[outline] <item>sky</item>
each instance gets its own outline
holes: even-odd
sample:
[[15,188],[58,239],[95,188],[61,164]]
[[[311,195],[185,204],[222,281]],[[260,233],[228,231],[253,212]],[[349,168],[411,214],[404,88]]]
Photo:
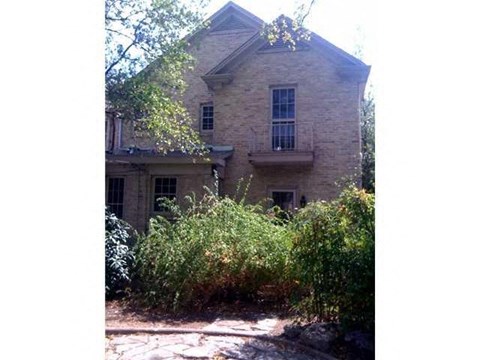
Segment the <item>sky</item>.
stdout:
[[[376,11],[375,0],[316,0],[311,12],[305,22],[306,27],[352,55],[359,44],[363,46],[363,55],[362,60],[369,65],[373,65],[375,56],[375,37]],[[282,14],[292,17],[295,9],[303,2],[299,0],[234,0],[236,4],[246,9],[265,21],[270,21]],[[206,9],[207,14],[211,15],[225,4],[228,0],[211,0]],[[309,0],[303,1],[309,4]]]

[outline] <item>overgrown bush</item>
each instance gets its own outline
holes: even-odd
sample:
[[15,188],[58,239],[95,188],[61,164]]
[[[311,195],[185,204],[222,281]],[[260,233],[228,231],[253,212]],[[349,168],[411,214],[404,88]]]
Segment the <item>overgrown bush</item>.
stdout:
[[131,268],[133,261],[133,253],[130,249],[132,238],[128,231],[133,231],[126,222],[116,217],[116,215],[105,209],[105,287],[107,299],[124,291],[129,284],[131,279]]
[[199,200],[190,196],[188,207],[183,211],[170,203],[170,208],[175,217],[175,222],[170,222],[161,216],[151,219],[148,234],[139,239],[136,249],[136,268],[140,290],[143,298],[151,305],[161,306],[169,310],[176,310],[193,306],[200,307],[208,302],[213,296],[234,296],[238,298],[255,295],[265,285],[284,289],[288,281],[287,261],[291,245],[291,233],[285,226],[279,225],[276,219],[264,213],[259,205],[246,205],[243,199],[219,198],[216,193],[208,190],[207,194]]
[[292,261],[296,267],[301,284],[309,290],[310,295],[299,304],[299,308],[303,314],[310,318],[315,317],[322,320],[339,320],[346,329],[360,328],[370,330],[374,328],[374,246],[375,230],[374,219],[375,215],[374,208],[375,196],[352,186],[345,189],[337,200],[329,202],[314,202],[309,204],[296,215],[291,224],[295,233],[292,251]]

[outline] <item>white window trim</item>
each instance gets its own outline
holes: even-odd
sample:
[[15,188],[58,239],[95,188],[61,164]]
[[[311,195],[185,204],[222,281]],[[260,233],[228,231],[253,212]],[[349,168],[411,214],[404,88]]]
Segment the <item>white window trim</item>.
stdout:
[[[211,102],[209,103],[201,103],[200,106],[200,132],[203,133],[213,133],[213,132],[215,128],[215,108],[213,103]],[[212,107],[213,109],[213,128],[211,129],[203,129],[203,108],[206,107]]]
[[[271,86],[270,89],[270,110],[269,108],[271,122],[272,124],[280,122],[291,122],[296,123],[297,115],[297,86],[295,85],[280,85],[278,86]],[[278,119],[274,119],[273,116],[273,94],[274,90],[287,90],[289,89],[293,89],[294,91],[294,117],[292,118]]]
[[159,215],[165,214],[169,214],[169,212],[167,211],[155,211],[155,200],[156,196],[155,189],[155,185],[156,179],[166,178],[171,179],[176,179],[175,197],[178,201],[178,188],[179,180],[177,176],[169,176],[165,175],[167,176],[154,176],[152,177],[151,186],[151,201],[150,199],[151,213],[154,214],[161,214]]
[[[284,85],[276,85],[270,86],[270,106],[269,110],[270,114],[270,118],[269,141],[271,141],[273,137],[273,127],[275,124],[288,123],[293,124],[294,128],[294,132],[295,146],[291,150],[296,150],[298,145],[297,142],[298,141],[297,130],[297,86],[296,84],[286,84]],[[273,116],[273,94],[274,90],[287,90],[292,88],[294,91],[294,118],[274,119]]]

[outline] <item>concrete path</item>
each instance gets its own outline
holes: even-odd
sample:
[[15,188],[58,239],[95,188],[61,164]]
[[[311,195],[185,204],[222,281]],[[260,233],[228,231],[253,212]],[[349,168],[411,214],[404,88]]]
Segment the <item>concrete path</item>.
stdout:
[[[147,335],[143,334],[127,335],[109,335],[106,339],[106,360],[149,360],[172,359],[203,359],[224,360],[228,359],[243,360],[251,359],[266,360],[288,359],[295,360],[311,360],[319,358],[301,351],[292,347],[247,337],[225,336],[212,336],[193,333],[189,334]],[[218,319],[203,328],[204,330],[225,331],[246,331],[261,335],[270,335],[278,321],[274,318],[268,318],[252,323],[248,323],[244,321],[236,321]]]

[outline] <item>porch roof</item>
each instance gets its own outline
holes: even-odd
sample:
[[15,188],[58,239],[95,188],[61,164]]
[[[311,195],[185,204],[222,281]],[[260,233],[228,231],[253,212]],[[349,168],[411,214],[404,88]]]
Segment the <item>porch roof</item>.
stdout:
[[194,156],[178,151],[173,151],[166,154],[159,153],[151,149],[141,149],[137,148],[123,149],[118,149],[114,152],[106,152],[106,163],[120,163],[143,164],[217,164],[225,167],[225,162],[234,152],[233,146],[218,146],[208,145],[206,146],[209,151],[205,156]]

